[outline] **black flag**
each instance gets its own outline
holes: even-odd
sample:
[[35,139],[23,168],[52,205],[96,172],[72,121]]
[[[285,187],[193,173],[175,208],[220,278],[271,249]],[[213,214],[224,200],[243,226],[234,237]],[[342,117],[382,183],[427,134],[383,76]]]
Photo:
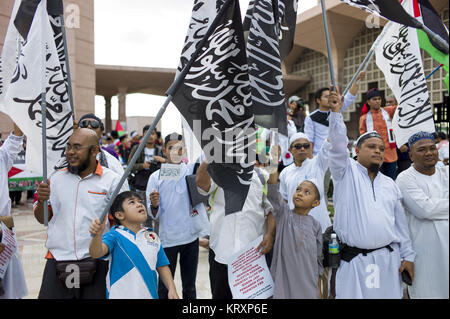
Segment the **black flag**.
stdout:
[[191,21],[183,50],[177,75],[187,72],[179,88],[175,88],[177,80],[167,93],[173,96],[173,101],[187,122],[201,146],[209,162],[208,171],[215,183],[224,189],[226,206],[224,213],[228,214],[242,210],[248,191],[253,173],[253,164],[255,157],[255,145],[256,137],[245,47],[239,4],[237,0],[218,1],[205,0],[195,1]]
[[[17,13],[14,23],[16,28],[19,32],[22,37],[26,40],[28,35],[29,30],[38,5],[41,0],[22,0]],[[50,16],[59,16],[63,14],[63,5],[62,0],[47,0],[47,11]]]
[[251,0],[244,22],[244,30],[247,36],[247,54],[252,95],[252,99],[255,115],[255,123],[266,128],[277,128],[280,133],[287,136],[287,122],[285,98],[282,76],[281,61],[287,56],[293,45],[293,39],[295,31],[296,3],[294,8],[294,1],[262,0]]
[[420,28],[421,26],[419,22],[406,12],[400,3],[396,0],[340,0],[350,5],[378,15],[395,22],[408,26],[416,28]]

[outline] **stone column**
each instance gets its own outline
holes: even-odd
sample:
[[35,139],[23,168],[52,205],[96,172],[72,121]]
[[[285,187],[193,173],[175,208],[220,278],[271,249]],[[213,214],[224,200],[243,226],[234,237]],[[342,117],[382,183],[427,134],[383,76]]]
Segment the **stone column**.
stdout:
[[111,96],[104,96],[105,100],[105,132],[109,132],[112,130],[111,111]]
[[125,87],[119,87],[118,90],[118,119],[122,126],[125,131],[127,130],[126,125],[126,100],[127,88]]

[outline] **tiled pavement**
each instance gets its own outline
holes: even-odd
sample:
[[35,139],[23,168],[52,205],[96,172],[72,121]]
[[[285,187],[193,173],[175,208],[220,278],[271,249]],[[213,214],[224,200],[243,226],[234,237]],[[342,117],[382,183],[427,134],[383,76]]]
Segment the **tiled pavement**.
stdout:
[[[32,203],[28,201],[23,205],[12,207],[12,214],[14,219],[16,232],[19,245],[19,249],[23,265],[29,294],[24,299],[35,299],[38,295],[42,279],[43,270],[45,265],[45,261],[44,257],[46,253],[45,245],[46,235],[46,227],[38,223],[35,219],[32,212]],[[200,246],[199,261],[196,286],[197,288],[197,297],[200,299],[211,299],[211,295],[209,281],[209,276],[208,251]],[[182,297],[181,279],[178,265],[175,275],[175,282],[179,296]]]

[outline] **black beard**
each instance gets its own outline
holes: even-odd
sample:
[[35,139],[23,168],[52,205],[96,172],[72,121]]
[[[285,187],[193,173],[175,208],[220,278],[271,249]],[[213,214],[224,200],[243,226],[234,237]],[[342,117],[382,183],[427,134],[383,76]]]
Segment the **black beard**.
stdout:
[[370,164],[368,168],[368,171],[372,173],[375,173],[375,175],[377,174],[380,168],[380,165],[376,164]]
[[68,167],[68,171],[73,174],[77,175],[87,169],[90,163],[89,160],[91,153],[91,149],[89,149],[89,152],[87,158],[78,166],[71,166],[69,162]]
[[84,171],[85,170],[86,170],[89,165],[89,161],[88,160],[84,162],[81,165],[77,166],[71,166],[69,163],[68,168],[69,172],[76,175],[79,175],[79,173]]

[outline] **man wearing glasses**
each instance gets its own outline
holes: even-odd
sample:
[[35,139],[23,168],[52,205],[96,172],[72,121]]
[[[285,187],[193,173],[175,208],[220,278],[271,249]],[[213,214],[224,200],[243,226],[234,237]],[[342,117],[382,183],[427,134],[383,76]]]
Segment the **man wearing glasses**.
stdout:
[[[294,163],[288,166],[281,172],[279,177],[280,181],[280,192],[282,196],[288,203],[291,209],[295,208],[292,200],[294,193],[298,185],[304,180],[314,178],[318,180],[323,192],[323,185],[324,175],[328,167],[328,150],[330,145],[326,140],[322,145],[320,152],[312,158],[311,151],[312,145],[306,134],[299,132],[290,137],[289,143],[289,151],[294,155]],[[331,226],[327,205],[325,201],[321,201],[319,206],[311,210],[310,215],[318,221],[322,227],[322,232],[325,232],[326,228]]]
[[[53,172],[47,182],[39,185],[37,191],[37,200],[34,205],[34,216],[40,223],[44,223],[44,201],[48,200],[49,218],[46,246],[48,250],[42,283],[38,299],[70,299],[74,298],[85,299],[106,299],[106,284],[107,262],[89,258],[89,246],[91,238],[89,231],[90,223],[101,215],[120,179],[114,171],[100,165],[96,158],[99,151],[98,136],[92,129],[81,128],[74,131],[66,146],[66,159],[69,167]],[[127,190],[122,186],[121,192]]]
[[[102,122],[98,117],[91,113],[87,113],[81,117],[78,123],[78,128],[88,128],[92,130],[97,134],[99,145],[104,131],[104,126]],[[102,167],[106,167],[114,171],[119,175],[123,175],[124,171],[121,162],[107,151],[107,150],[102,147],[98,151],[97,159]],[[125,180],[124,184],[128,191],[129,189],[129,185],[127,180]]]

